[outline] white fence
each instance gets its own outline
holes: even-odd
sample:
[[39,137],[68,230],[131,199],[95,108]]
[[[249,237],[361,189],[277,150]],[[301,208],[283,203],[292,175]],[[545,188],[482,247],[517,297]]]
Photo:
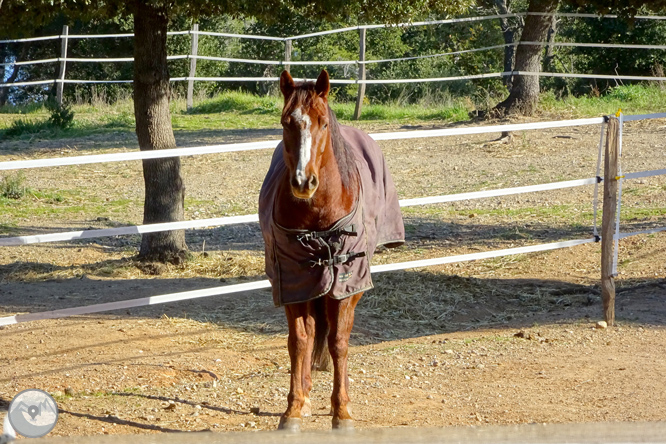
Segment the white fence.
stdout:
[[[330,66],[337,65],[355,65],[361,67],[373,64],[458,55],[471,52],[488,51],[521,44],[536,45],[547,45],[541,42],[519,42],[437,54],[377,60],[365,60],[365,50],[361,49],[358,60],[300,61],[291,61],[291,43],[297,40],[344,32],[383,28],[391,26],[425,26],[482,21],[525,16],[530,14],[543,15],[539,13],[514,13],[505,14],[408,23],[393,25],[380,24],[376,25],[363,25],[287,37],[239,34],[199,31],[197,26],[192,30],[169,32],[168,35],[190,35],[194,38],[202,35],[229,38],[269,40],[285,42],[285,57],[281,60],[259,60],[197,55],[196,45],[193,46],[190,54],[169,56],[168,60],[191,59],[190,74],[185,77],[173,77],[171,81],[260,82],[276,82],[278,77],[196,77],[196,60],[209,60],[251,64],[287,66],[304,65]],[[16,82],[12,83],[0,83],[0,87],[13,87],[58,84],[60,97],[63,84],[119,83],[131,83],[133,80],[78,79],[66,79],[66,63],[106,63],[133,62],[133,57],[117,58],[75,58],[67,57],[67,40],[72,39],[115,38],[130,38],[134,34],[69,35],[65,26],[62,35],[9,40],[0,40],[0,44],[22,42],[30,42],[61,39],[63,43],[60,57],[30,61],[16,61],[2,65],[14,67],[33,64],[60,63],[59,77],[55,79]],[[592,74],[584,73],[570,73],[513,71],[483,73],[471,75],[416,79],[332,79],[331,84],[390,84],[432,82],[442,82],[504,77],[518,75],[537,75],[551,77],[609,79],[611,80],[666,81],[666,77]],[[665,45],[640,45],[582,42],[578,43],[564,42],[553,42],[552,46],[562,47],[573,46],[577,47],[655,50],[666,50]],[[594,18],[617,19],[615,15],[598,16],[593,14],[560,13],[554,15],[570,18]],[[666,16],[636,16],[637,20],[666,20]],[[188,103],[191,103],[190,91],[188,91]]]
[[[588,238],[476,253],[372,266],[371,272],[376,273],[417,268],[564,248],[600,241],[597,229],[598,184],[602,181],[601,160],[606,118],[585,119],[510,125],[487,126],[464,128],[372,134],[374,140],[389,140],[486,133],[568,127],[586,125],[600,125],[601,134],[595,176],[581,179],[513,188],[400,200],[401,206],[421,205],[491,197],[581,186],[594,184],[595,188],[592,205],[594,210],[594,223],[592,235]],[[0,318],[0,326],[38,320],[61,318],[70,316],[159,304],[266,288],[270,286],[267,280],[251,282],[149,297],[42,312],[18,315]],[[156,152],[139,152],[4,162],[0,163],[0,170],[5,170],[143,159],[274,148],[279,141],[273,141],[163,150]],[[119,235],[254,222],[258,221],[257,214],[231,217],[107,229],[45,234],[41,235],[0,238],[0,246],[20,245]],[[622,174],[621,168],[618,179],[620,184],[614,239],[616,244],[613,270],[617,270],[617,241],[634,235],[666,231],[666,227],[627,233],[620,233],[620,218],[622,183],[626,180],[666,174],[666,168],[662,169]],[[620,129],[625,121],[666,118],[666,113],[644,115],[620,116]]]

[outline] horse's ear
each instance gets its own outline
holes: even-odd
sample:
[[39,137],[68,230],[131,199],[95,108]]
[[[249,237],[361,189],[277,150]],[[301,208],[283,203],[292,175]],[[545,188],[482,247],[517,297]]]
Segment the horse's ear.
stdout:
[[294,92],[295,86],[293,79],[288,71],[284,70],[280,77],[280,88],[283,95],[286,100]]
[[327,98],[330,90],[330,85],[329,76],[326,70],[322,70],[317,79],[315,89],[318,95],[323,98]]

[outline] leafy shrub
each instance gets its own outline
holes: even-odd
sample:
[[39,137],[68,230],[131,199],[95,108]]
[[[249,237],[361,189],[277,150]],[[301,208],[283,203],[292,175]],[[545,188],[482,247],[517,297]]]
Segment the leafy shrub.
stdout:
[[48,121],[53,127],[64,129],[69,128],[73,123],[74,113],[70,105],[66,104],[59,105],[53,98],[49,98],[46,102],[45,105],[50,114]]
[[25,176],[22,171],[18,173],[2,177],[2,182],[0,182],[0,193],[3,197],[13,199],[19,199],[29,192],[29,188],[25,184]]

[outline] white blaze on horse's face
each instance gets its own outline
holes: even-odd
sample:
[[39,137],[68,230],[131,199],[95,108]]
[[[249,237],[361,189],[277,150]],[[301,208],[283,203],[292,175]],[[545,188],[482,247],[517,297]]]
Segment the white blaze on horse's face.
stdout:
[[312,137],[310,130],[311,126],[311,119],[307,114],[303,114],[300,107],[295,109],[291,115],[297,124],[301,127],[300,136],[300,141],[298,163],[294,172],[296,182],[299,186],[303,186],[307,180],[307,176],[305,170],[311,159]]
[[313,143],[312,128],[312,121],[308,113],[304,111],[302,107],[296,107],[289,115],[291,122],[285,129],[291,128],[290,132],[294,136],[289,138],[294,145],[291,147],[293,155],[298,155],[291,158],[295,166],[290,181],[292,193],[296,198],[303,199],[311,199],[318,187],[318,180],[316,167],[312,165],[313,161],[312,156]]

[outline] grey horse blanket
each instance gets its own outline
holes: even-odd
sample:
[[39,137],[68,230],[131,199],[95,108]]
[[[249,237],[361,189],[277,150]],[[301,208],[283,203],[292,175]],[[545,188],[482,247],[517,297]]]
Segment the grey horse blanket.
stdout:
[[274,152],[270,167],[261,189],[259,201],[259,219],[265,243],[266,272],[271,283],[275,306],[304,302],[326,295],[336,299],[342,299],[373,288],[370,270],[370,259],[378,246],[395,247],[404,243],[404,228],[395,186],[386,165],[384,157],[376,142],[366,134],[354,128],[340,125],[340,131],[353,153],[361,181],[361,190],[359,198],[353,211],[324,232],[313,232],[302,230],[293,230],[282,227],[273,220],[273,213],[279,181],[287,171],[282,154],[282,142]]

